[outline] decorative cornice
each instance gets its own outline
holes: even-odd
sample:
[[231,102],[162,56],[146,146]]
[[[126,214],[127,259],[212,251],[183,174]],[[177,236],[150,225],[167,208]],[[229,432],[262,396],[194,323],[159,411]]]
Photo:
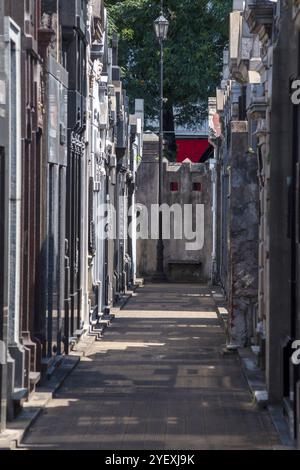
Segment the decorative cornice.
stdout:
[[248,113],[252,118],[253,119],[265,118],[266,114],[267,106],[267,102],[265,97],[256,98],[254,97],[251,102],[248,109]]
[[272,36],[273,23],[274,19],[276,4],[268,0],[248,0],[245,10],[244,15],[245,19],[247,22],[251,33],[258,34],[260,40],[265,41]]

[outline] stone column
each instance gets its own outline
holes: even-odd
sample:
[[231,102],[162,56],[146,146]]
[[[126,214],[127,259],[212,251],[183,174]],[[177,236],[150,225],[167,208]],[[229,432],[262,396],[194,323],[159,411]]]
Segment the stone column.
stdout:
[[6,405],[7,385],[6,381],[7,373],[6,359],[7,351],[7,328],[8,300],[7,295],[8,291],[7,286],[7,276],[5,276],[8,268],[7,249],[8,235],[7,231],[8,221],[8,209],[7,211],[8,201],[6,187],[8,183],[7,148],[5,144],[7,137],[7,107],[6,94],[7,78],[5,72],[4,47],[4,1],[0,0],[0,88],[2,91],[0,95],[0,138],[1,142],[0,151],[0,245],[0,433],[6,429]]
[[[151,133],[149,134],[145,133],[144,138],[143,154],[142,161],[137,172],[137,193],[136,197],[137,205],[138,219],[144,215],[141,212],[141,205],[145,206],[150,213],[151,204],[158,204],[158,179],[159,167],[158,163],[159,143],[157,135]],[[156,252],[157,244],[157,240],[147,240],[137,239],[137,274],[139,277],[152,278],[156,271],[157,266],[156,263],[157,257]],[[138,232],[137,237],[141,236]]]

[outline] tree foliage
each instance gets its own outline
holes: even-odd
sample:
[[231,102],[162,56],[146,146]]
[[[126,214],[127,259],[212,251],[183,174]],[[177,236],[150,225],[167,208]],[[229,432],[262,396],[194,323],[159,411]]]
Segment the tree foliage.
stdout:
[[[216,85],[219,81],[222,62],[222,52],[228,40],[228,17],[232,4],[232,0],[164,0],[164,12],[170,22],[168,38],[165,44],[165,93],[168,108],[175,111],[175,123],[192,126],[200,122],[206,114],[208,96],[214,94]],[[160,12],[160,0],[106,0],[111,26],[111,30],[119,34],[119,60],[122,67],[126,89],[131,101],[135,98],[141,97],[145,99],[146,118],[152,119],[157,117],[159,106],[159,49],[154,32],[153,23]]]

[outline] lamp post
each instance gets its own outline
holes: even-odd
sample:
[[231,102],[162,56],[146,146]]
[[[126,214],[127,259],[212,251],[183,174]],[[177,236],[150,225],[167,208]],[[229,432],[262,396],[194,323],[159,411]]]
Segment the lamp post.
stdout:
[[[161,2],[161,14],[154,23],[155,32],[160,46],[160,110],[159,119],[160,123],[159,142],[159,194],[158,198],[159,208],[162,204],[163,184],[163,153],[164,131],[163,126],[164,104],[164,41],[166,40],[169,26],[169,21],[163,16],[163,2]],[[164,246],[163,242],[162,217],[161,211],[159,211],[159,238],[157,246],[157,272],[154,280],[159,281],[165,280],[164,267]]]

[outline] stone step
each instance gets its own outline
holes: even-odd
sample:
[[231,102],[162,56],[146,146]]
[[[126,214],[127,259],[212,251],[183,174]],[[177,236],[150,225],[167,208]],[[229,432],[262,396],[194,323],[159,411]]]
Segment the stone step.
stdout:
[[74,334],[78,339],[82,337],[86,331],[87,330],[83,328],[81,329],[77,329]]
[[103,338],[104,332],[106,328],[107,327],[103,325],[101,326],[96,326],[90,329],[89,335],[90,337],[94,337],[97,340],[99,340]]
[[259,356],[261,352],[261,350],[260,346],[256,345],[252,345],[251,348],[251,349],[254,355],[255,354],[257,356]]
[[13,393],[12,396],[13,401],[17,404],[20,404],[28,398],[28,390],[25,388],[15,388]]
[[259,408],[267,408],[268,404],[269,398],[267,390],[257,390],[255,391],[254,392],[254,398],[255,402]]
[[40,381],[41,377],[41,373],[39,372],[30,372],[29,377],[30,383],[32,387],[35,387]]
[[61,364],[63,360],[63,356],[61,355],[59,356],[54,357],[56,358],[51,358],[51,360],[48,364],[47,370],[46,374],[48,379],[52,376],[55,371]]

